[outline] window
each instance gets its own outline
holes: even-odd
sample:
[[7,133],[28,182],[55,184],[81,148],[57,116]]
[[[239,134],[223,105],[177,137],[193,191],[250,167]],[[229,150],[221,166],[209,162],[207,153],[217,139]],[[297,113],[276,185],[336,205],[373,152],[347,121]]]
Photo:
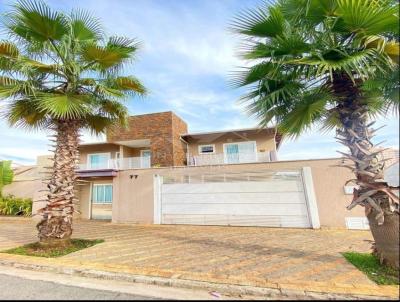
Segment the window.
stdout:
[[93,203],[102,204],[108,204],[112,203],[112,184],[95,184],[93,185],[92,194],[92,201]]
[[89,170],[90,169],[100,169],[109,168],[110,153],[98,153],[96,154],[88,154],[88,159],[87,161]]
[[215,153],[215,145],[213,144],[211,145],[200,145],[199,148],[199,154],[202,154]]

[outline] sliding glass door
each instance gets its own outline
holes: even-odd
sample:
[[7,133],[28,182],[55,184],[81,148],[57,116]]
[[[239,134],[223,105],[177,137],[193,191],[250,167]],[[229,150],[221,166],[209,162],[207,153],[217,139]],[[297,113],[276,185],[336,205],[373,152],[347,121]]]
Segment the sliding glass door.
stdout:
[[233,143],[224,144],[224,157],[225,163],[231,164],[234,163],[244,163],[255,162],[257,161],[256,142],[252,141],[247,142],[243,142]]

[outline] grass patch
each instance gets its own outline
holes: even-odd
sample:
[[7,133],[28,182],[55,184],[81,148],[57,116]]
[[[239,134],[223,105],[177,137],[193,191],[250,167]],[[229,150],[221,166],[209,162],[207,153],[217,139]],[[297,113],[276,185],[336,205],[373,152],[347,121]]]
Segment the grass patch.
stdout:
[[100,239],[91,240],[79,239],[71,239],[71,245],[67,247],[44,247],[37,242],[29,244],[3,251],[1,252],[4,253],[31,256],[54,258],[63,256],[83,249],[88,248],[97,244],[104,242],[104,240]]
[[380,264],[379,259],[375,255],[368,253],[347,252],[342,254],[346,259],[356,267],[363,272],[373,281],[378,284],[383,285],[399,285],[399,270],[394,269]]

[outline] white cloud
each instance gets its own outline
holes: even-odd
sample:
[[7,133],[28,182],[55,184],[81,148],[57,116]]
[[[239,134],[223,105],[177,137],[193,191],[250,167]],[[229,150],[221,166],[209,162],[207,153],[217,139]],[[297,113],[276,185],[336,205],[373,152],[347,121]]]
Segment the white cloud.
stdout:
[[[113,1],[90,0],[82,1],[76,0],[64,1],[46,0],[52,7],[67,10],[73,7],[80,7],[101,18],[107,33],[139,38],[144,43],[137,61],[126,73],[137,75],[151,91],[149,97],[144,100],[133,100],[129,105],[132,114],[139,114],[171,110],[186,119],[191,132],[253,127],[257,125],[257,121],[243,113],[243,106],[236,103],[243,91],[231,89],[227,84],[228,73],[244,63],[239,61],[235,54],[239,41],[237,37],[228,32],[227,27],[230,20],[242,7],[253,7],[259,0],[200,0],[182,1],[118,0]],[[34,162],[36,156],[47,152],[47,138],[45,133],[27,133],[21,130],[9,129],[5,124],[0,122],[0,157],[20,157],[26,162]],[[279,153],[280,159],[313,158],[337,156],[336,150],[342,148],[333,138],[333,132],[322,136],[316,128],[312,134],[303,135],[296,141],[284,141]],[[374,141],[387,140],[385,146],[399,146],[398,118],[390,117],[378,121],[377,126],[386,123],[387,127],[381,130]],[[105,137],[93,137],[85,131],[82,138],[85,142],[102,141]],[[11,5],[12,0],[0,0],[0,14],[7,3]]]

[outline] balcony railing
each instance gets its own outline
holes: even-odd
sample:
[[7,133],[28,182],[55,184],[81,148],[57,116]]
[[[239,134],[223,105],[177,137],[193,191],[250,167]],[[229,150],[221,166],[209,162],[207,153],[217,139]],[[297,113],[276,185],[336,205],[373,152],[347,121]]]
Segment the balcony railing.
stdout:
[[77,170],[103,170],[112,169],[116,170],[137,169],[151,168],[151,161],[150,157],[128,157],[130,158],[113,159],[109,159],[109,160],[94,164],[92,163],[85,163],[77,165]]
[[188,165],[191,166],[217,165],[228,164],[251,163],[260,162],[269,162],[274,161],[273,157],[271,152],[255,152],[251,153],[240,153],[228,154],[224,153],[214,154],[205,154],[193,156],[188,155]]

